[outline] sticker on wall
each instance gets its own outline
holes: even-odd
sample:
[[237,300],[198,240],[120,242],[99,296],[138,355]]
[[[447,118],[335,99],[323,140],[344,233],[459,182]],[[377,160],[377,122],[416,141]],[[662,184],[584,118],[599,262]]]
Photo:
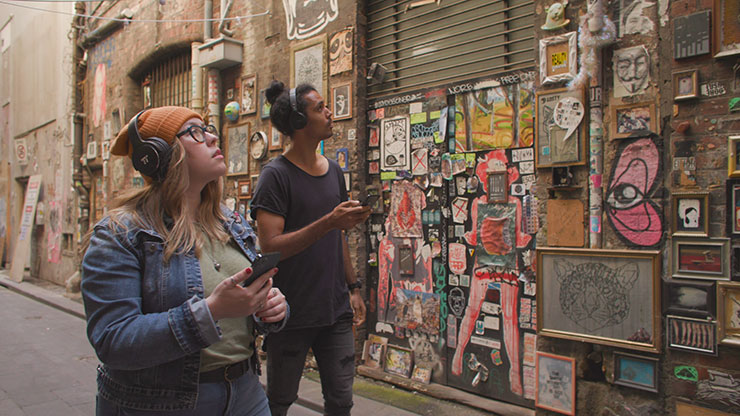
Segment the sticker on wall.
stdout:
[[381,170],[408,170],[410,166],[410,161],[409,120],[405,117],[398,117],[389,119],[383,119],[381,126]]
[[613,58],[614,72],[614,97],[622,97],[633,96],[644,92],[648,87],[650,80],[650,60],[648,51],[645,46],[641,45],[633,47],[615,50]]
[[448,347],[452,348],[456,348],[457,342],[457,321],[454,315],[448,315],[447,320],[447,343]]
[[441,157],[441,173],[442,177],[446,180],[451,180],[453,176],[452,169],[452,164],[451,155],[448,153],[444,153]]
[[410,182],[404,181],[396,182],[392,187],[391,196],[391,232],[394,237],[422,237],[422,216],[421,212],[423,192]]
[[415,150],[412,154],[412,175],[426,175],[428,172],[428,149],[423,148]]
[[467,268],[466,253],[465,245],[458,243],[450,243],[448,246],[448,265],[451,272],[456,274],[460,274],[464,273]]
[[468,216],[468,199],[463,197],[456,197],[452,203],[452,213],[453,221],[457,223],[463,223],[467,220]]

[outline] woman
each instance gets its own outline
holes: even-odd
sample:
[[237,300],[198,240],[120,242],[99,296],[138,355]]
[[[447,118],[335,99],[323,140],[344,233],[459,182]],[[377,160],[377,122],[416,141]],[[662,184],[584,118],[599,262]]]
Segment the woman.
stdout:
[[135,167],[144,174],[147,185],[118,198],[109,214],[93,228],[82,265],[82,291],[88,323],[88,337],[102,363],[98,370],[97,415],[270,415],[267,401],[256,374],[259,370],[254,347],[255,329],[282,328],[289,314],[284,295],[271,285],[276,268],[258,277],[248,288],[241,285],[251,274],[249,266],[256,257],[256,236],[243,217],[221,205],[223,178],[226,170],[215,127],[205,125],[200,115],[183,107],[160,107],[141,112],[116,138],[110,153],[131,156]]

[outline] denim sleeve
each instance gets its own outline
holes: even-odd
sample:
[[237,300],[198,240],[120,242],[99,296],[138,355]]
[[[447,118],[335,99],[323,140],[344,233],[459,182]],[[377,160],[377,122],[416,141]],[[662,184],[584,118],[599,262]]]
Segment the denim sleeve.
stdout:
[[142,267],[136,251],[121,234],[114,233],[108,226],[99,224],[92,234],[89,247],[83,257],[81,286],[87,321],[87,335],[99,358],[102,362],[114,369],[134,370],[152,367],[195,353],[208,346],[213,340],[213,327],[203,317],[202,304],[198,303],[199,298],[194,297],[168,311],[145,313],[142,309]]

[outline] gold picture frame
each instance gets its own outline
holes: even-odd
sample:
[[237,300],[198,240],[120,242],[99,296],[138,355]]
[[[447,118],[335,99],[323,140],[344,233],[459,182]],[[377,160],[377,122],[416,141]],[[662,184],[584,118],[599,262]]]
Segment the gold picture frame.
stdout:
[[681,101],[696,98],[699,96],[698,85],[698,70],[694,69],[692,70],[677,72],[673,73],[673,87],[674,101]]
[[322,35],[290,46],[290,84],[293,89],[302,83],[307,83],[313,86],[322,96],[327,103],[328,79],[327,59],[328,54],[327,39],[326,35]]
[[719,333],[718,342],[722,344],[736,347],[740,347],[740,282],[717,282],[718,317]]
[[740,177],[740,135],[728,136],[728,176],[734,178]]
[[[738,15],[737,0],[714,0],[714,6],[712,12],[712,30],[713,34],[712,45],[715,58],[729,57],[735,55],[740,54],[740,19],[737,18]],[[734,6],[734,11],[729,9]]]
[[[539,335],[587,342],[649,352],[659,352],[661,347],[660,276],[660,251],[650,251],[579,249],[544,247],[537,249],[537,331]],[[602,307],[610,307],[607,314],[584,314],[593,308],[578,308],[579,303],[592,301],[587,294],[586,286],[593,286],[595,290],[609,289],[610,297],[604,300]]]

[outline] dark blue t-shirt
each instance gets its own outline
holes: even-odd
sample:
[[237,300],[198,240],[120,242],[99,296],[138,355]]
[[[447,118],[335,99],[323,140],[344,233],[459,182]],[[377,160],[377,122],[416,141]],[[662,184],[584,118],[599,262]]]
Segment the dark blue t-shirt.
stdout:
[[[291,315],[285,329],[307,328],[332,325],[342,315],[351,311],[344,270],[342,236],[341,230],[334,229],[329,232],[311,246],[278,264],[279,271],[273,282],[285,295],[291,309]],[[348,199],[343,173],[336,161],[328,159],[329,168],[326,174],[319,176],[310,175],[281,155],[263,167],[251,204],[251,217],[256,219],[258,209],[262,209],[281,216],[285,219],[284,233],[296,231],[312,223],[330,212],[339,204]]]

